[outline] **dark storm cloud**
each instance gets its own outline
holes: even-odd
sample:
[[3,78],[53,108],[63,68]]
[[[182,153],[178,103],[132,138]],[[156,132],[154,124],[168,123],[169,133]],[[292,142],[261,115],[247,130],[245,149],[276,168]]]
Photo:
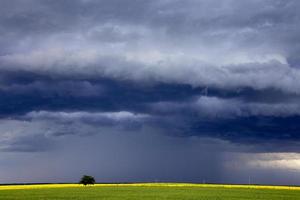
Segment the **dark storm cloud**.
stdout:
[[[276,146],[267,150],[271,151],[283,150],[296,152],[295,145],[290,145],[289,141],[298,141],[299,124],[299,95],[286,94],[280,91],[269,90],[263,91],[257,91],[250,89],[243,89],[234,91],[203,88],[194,88],[188,85],[160,84],[143,84],[137,85],[128,81],[100,80],[52,79],[48,77],[29,75],[22,76],[19,72],[18,77],[6,77],[5,86],[2,87],[1,110],[2,119],[9,119],[37,121],[44,123],[43,130],[38,134],[55,136],[72,135],[92,135],[98,133],[101,127],[119,127],[123,130],[138,130],[144,125],[154,127],[171,136],[189,137],[194,136],[219,138],[240,144],[259,143],[265,144],[271,141]],[[147,120],[138,121],[124,120],[121,124],[100,115],[92,114],[96,112],[105,113],[117,113],[124,110],[130,113],[139,113],[151,117]],[[55,129],[51,128],[51,133],[45,131],[54,124],[58,127]],[[288,145],[278,143],[279,140],[285,140]],[[264,98],[266,94],[270,99]]]
[[155,84],[138,85],[134,83],[126,81],[117,81],[109,79],[101,79],[91,80],[85,79],[81,80],[63,79],[52,79],[48,77],[29,75],[22,76],[19,72],[17,77],[5,77],[7,80],[3,82],[4,84],[0,89],[1,97],[0,101],[1,107],[1,117],[13,116],[17,114],[24,114],[33,110],[49,110],[57,111],[61,110],[78,111],[82,110],[93,111],[116,111],[125,110],[137,112],[150,112],[147,108],[148,103],[163,101],[183,101],[190,98],[194,95],[201,93],[203,89],[199,88],[193,88],[189,85]]
[[[9,68],[56,76],[79,76],[106,77],[139,81],[160,81],[172,83],[183,83],[198,86],[205,86],[234,89],[241,87],[248,87],[256,89],[263,89],[274,88],[290,93],[299,93],[299,87],[296,81],[299,77],[299,70],[289,66],[289,55],[297,55],[298,30],[297,9],[299,3],[295,1],[282,2],[276,1],[254,1],[243,3],[236,1],[224,1],[220,3],[216,1],[155,1],[148,2],[140,1],[131,2],[103,1],[77,1],[67,2],[29,1],[29,3],[22,3],[16,9],[11,2],[4,6],[2,29],[9,35],[3,41],[17,42],[13,46],[8,44],[3,47],[10,46],[11,50],[7,50],[1,57],[2,68]],[[30,32],[36,28],[42,31]],[[44,26],[50,24],[53,29]]]
[[[186,180],[201,181],[208,173],[211,181],[233,180],[238,181],[243,180],[243,172],[235,179],[227,176],[226,165],[233,169],[232,162],[249,164],[244,168],[254,173],[258,166],[269,167],[278,162],[278,166],[294,169],[290,164],[281,161],[281,157],[267,160],[259,153],[299,152],[300,114],[300,56],[300,28],[299,1],[291,0],[242,1],[238,0],[171,0],[154,1],[130,0],[68,0],[64,1],[54,0],[2,0],[0,7],[0,152],[34,152],[38,156],[41,151],[56,163],[52,152],[61,150],[66,157],[76,151],[79,158],[90,163],[95,158],[98,166],[105,161],[115,164],[123,164],[123,171],[118,174],[121,181],[155,179],[155,174],[168,180]],[[100,159],[82,153],[87,145],[90,153],[94,151],[109,152]],[[107,164],[108,175],[105,180],[113,181],[119,177],[110,178],[115,171]],[[244,155],[245,151],[255,155],[245,162],[238,154]],[[80,172],[80,167],[97,173],[95,169],[82,165],[69,174]],[[74,165],[76,158],[71,156],[73,160],[69,163],[63,160],[58,161],[65,166]],[[211,164],[203,165],[201,176],[194,178],[198,168],[206,162]],[[110,144],[120,150],[116,153],[110,148]],[[168,171],[169,163],[173,163],[172,170]],[[262,182],[273,179],[268,175]],[[196,165],[189,168],[184,162]],[[145,164],[138,167],[141,159]],[[43,158],[30,158],[36,161]],[[291,162],[296,159],[291,155]],[[130,172],[125,178],[126,170]],[[77,144],[82,150],[76,149]]]
[[[144,125],[155,127],[162,130],[170,136],[190,136],[195,135],[200,136],[222,138],[233,142],[247,144],[255,141],[266,143],[272,140],[282,140],[289,141],[298,140],[298,133],[299,127],[291,125],[299,123],[298,117],[300,105],[298,95],[293,95],[274,90],[258,91],[247,89],[242,89],[234,91],[203,88],[194,88],[188,85],[162,84],[137,84],[126,81],[118,81],[105,79],[99,80],[57,79],[25,73],[18,73],[18,76],[7,75],[1,90],[2,95],[1,102],[1,115],[3,119],[10,117],[20,120],[29,119],[33,112],[41,110],[41,114],[35,115],[34,120],[40,119],[46,124],[64,124],[52,131],[51,135],[56,136],[75,134],[86,135],[94,134],[101,126],[119,126],[115,122],[93,114],[93,112],[112,112],[127,111],[151,116],[151,120],[137,122],[125,120],[121,125],[122,129],[136,129]],[[79,132],[77,121],[88,125]],[[83,118],[71,117],[81,113],[83,111]],[[268,121],[268,127],[265,123],[261,121]],[[63,114],[66,110],[70,115]],[[270,99],[264,98],[266,94]]]

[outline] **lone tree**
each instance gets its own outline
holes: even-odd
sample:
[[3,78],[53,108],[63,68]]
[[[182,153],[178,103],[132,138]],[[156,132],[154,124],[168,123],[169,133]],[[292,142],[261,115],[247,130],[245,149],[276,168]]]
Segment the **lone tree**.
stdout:
[[94,177],[86,175],[82,176],[82,177],[80,181],[80,184],[82,184],[86,186],[87,185],[91,185],[95,184],[95,180]]

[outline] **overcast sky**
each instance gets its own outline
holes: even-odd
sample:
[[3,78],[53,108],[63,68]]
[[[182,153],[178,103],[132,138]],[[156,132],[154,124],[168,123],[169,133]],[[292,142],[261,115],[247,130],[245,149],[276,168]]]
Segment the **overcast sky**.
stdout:
[[300,184],[300,0],[290,0],[115,0],[0,0],[0,183],[27,182],[75,182],[84,174],[94,175],[98,182],[169,181],[186,182],[248,183],[250,178],[251,183],[264,184]]

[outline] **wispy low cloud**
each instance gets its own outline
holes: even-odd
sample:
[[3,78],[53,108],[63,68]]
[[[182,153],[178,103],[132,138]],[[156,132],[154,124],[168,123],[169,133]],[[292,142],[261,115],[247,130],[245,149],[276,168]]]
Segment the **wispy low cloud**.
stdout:
[[74,121],[72,120],[91,121],[99,122],[104,121],[108,121],[121,122],[129,120],[134,121],[141,121],[150,117],[149,115],[145,114],[141,114],[137,113],[137,114],[126,111],[114,112],[83,112],[85,111],[79,112],[60,112],[40,111],[32,111],[34,112],[27,113],[24,117],[25,119],[36,120],[45,120],[49,119],[56,120],[63,122]]
[[0,122],[1,139],[0,140],[0,151],[11,152],[32,152],[47,151],[52,148],[53,141],[45,135],[47,128],[41,123],[30,122],[22,120],[10,119],[2,119]]
[[70,136],[68,135],[89,136],[97,134],[102,134],[106,132],[119,131],[136,131],[141,130],[144,125],[148,122],[151,116],[144,114],[135,114],[127,111],[115,112],[94,113],[82,112],[59,112],[40,111],[36,112],[31,112],[15,119],[4,119],[0,120],[0,130],[2,134],[0,142],[0,149],[3,151],[16,151],[25,152],[50,150],[53,145],[57,142],[57,137]]

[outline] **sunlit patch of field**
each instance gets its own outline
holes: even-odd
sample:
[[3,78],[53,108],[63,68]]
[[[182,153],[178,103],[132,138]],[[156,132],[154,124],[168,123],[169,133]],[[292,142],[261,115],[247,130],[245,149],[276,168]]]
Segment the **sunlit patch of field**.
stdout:
[[239,185],[202,184],[174,183],[136,183],[134,184],[96,184],[92,186],[85,186],[77,184],[50,184],[28,185],[4,185],[0,186],[0,200],[71,200],[75,199],[78,200],[95,199],[99,200],[103,199],[108,200],[179,200],[300,200],[300,187],[276,186]]

